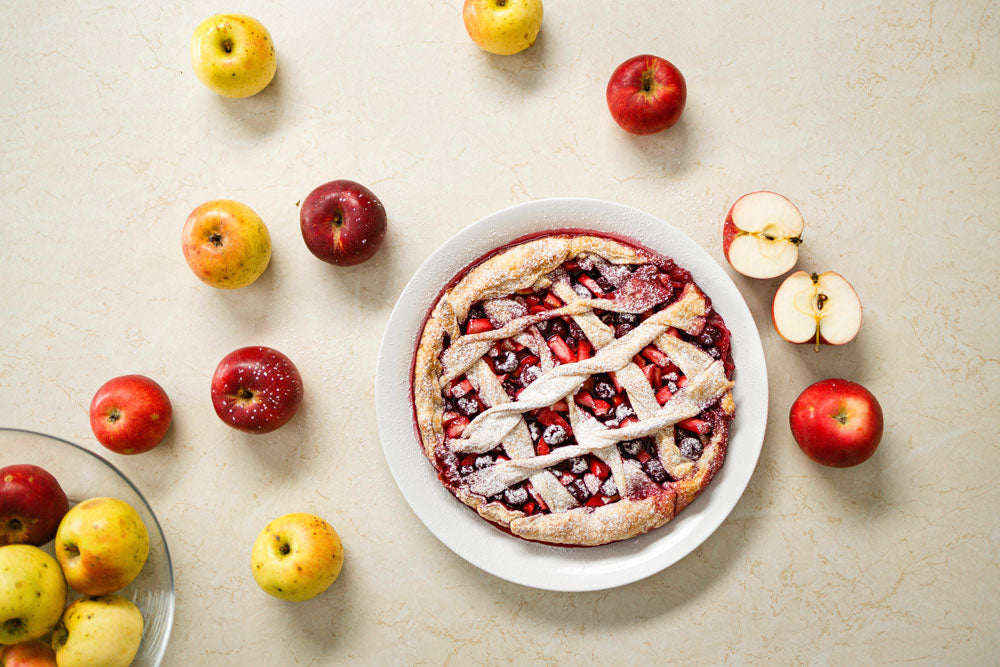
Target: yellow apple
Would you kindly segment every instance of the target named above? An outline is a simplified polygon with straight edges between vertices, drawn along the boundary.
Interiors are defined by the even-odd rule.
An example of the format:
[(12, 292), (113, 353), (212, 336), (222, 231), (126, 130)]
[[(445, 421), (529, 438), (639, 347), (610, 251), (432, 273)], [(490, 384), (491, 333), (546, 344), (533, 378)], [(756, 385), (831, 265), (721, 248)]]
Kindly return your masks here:
[(57, 563), (52, 557), (37, 547), (29, 545), (7, 545), (0, 548), (0, 644), (14, 644), (38, 638), (49, 632), (58, 620), (66, 601), (67, 590), (65, 581)]
[(463, 11), (463, 19), (469, 36), (480, 48), (491, 53), (502, 55), (511, 55), (529, 48), (535, 41), (541, 26), (543, 15), (542, 0), (465, 0)]
[(199, 279), (215, 288), (234, 289), (251, 284), (264, 272), (271, 258), (271, 239), (267, 228), (262, 220), (252, 209), (241, 203), (229, 200), (214, 200), (205, 203), (194, 209), (187, 219), (182, 232), (182, 249), (188, 265)]
[(59, 667), (127, 667), (133, 660), (140, 646), (144, 624), (141, 612), (132, 602), (116, 595), (78, 599), (67, 608), (53, 633), (52, 642)]
[(146, 527), (136, 510), (126, 502), (113, 498), (94, 498), (83, 502), (70, 509), (61, 522), (55, 540), (55, 552), (68, 584), (83, 595), (105, 595), (121, 589), (133, 581), (143, 568), (149, 551), (149, 539)]
[(38, 639), (0, 648), (0, 667), (58, 667), (54, 651), (48, 644)]
[(257, 583), (268, 594), (285, 600), (302, 601), (313, 598), (327, 589), (339, 576), (344, 560), (343, 546), (337, 533), (329, 523), (317, 516), (305, 513), (295, 513), (282, 516), (270, 522), (257, 537), (252, 550), (252, 572)]
[(263, 90), (273, 79), (276, 69), (276, 55), (272, 39), (266, 28), (258, 21), (248, 16), (235, 14), (218, 14), (207, 19), (197, 26), (192, 37), (191, 53), (193, 69), (200, 81), (211, 90), (226, 97), (235, 98), (249, 97)]

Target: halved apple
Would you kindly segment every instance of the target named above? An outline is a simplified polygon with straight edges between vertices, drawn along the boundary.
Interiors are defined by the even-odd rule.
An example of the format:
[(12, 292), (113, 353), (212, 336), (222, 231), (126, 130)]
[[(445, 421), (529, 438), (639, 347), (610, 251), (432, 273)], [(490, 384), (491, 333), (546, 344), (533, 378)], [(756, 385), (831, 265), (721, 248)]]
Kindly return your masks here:
[(776, 330), (782, 338), (793, 343), (803, 343), (814, 341), (818, 352), (820, 344), (841, 345), (853, 339), (860, 329), (862, 318), (862, 305), (856, 292), (847, 280), (837, 273), (831, 271), (819, 274), (797, 271), (786, 278), (775, 294), (772, 305), (772, 317)]
[(771, 278), (779, 276), (792, 268), (798, 259), (798, 249), (804, 224), (801, 213), (791, 201), (779, 194), (767, 191), (759, 191), (744, 195), (737, 200), (728, 212), (723, 231), (723, 249), (727, 259), (735, 270), (749, 277), (760, 278)]

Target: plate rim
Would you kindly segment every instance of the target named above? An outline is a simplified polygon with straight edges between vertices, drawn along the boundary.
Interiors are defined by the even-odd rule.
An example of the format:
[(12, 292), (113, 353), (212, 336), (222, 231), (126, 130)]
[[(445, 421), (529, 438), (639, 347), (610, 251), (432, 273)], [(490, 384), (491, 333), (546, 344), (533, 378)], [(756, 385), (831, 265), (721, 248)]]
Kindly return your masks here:
[[(759, 460), (766, 428), (768, 405), (768, 378), (761, 339), (749, 307), (730, 276), (706, 250), (676, 226), (651, 213), (623, 204), (594, 198), (564, 197), (527, 201), (495, 211), (458, 231), (432, 252), (410, 278), (395, 303), (384, 330), (377, 357), (375, 379), (375, 411), (382, 450), (394, 482), (415, 515), (438, 540), (466, 562), (506, 581), (538, 589), (568, 592), (601, 590), (626, 585), (660, 572), (694, 551), (722, 525), (743, 495)], [(728, 471), (726, 494), (706, 516), (697, 500), (668, 524), (636, 538), (586, 549), (541, 545), (507, 535), (460, 503), (440, 484), (424, 456), (414, 422), (410, 397), (412, 360), (419, 331), (402, 331), (400, 320), (412, 321), (415, 308), (422, 323), (445, 283), (484, 253), (475, 249), (488, 240), (488, 252), (526, 234), (569, 228), (617, 234), (667, 256), (692, 255), (679, 264), (693, 273), (698, 284), (713, 283), (713, 290), (706, 290), (715, 302), (725, 302), (725, 319), (736, 340), (738, 322), (741, 356), (736, 373), (760, 372), (753, 378), (759, 385), (748, 406), (738, 410), (733, 424), (746, 431), (740, 446), (746, 450), (741, 470), (725, 464), (701, 496), (706, 496), (723, 483), (718, 479)], [(652, 241), (638, 234), (600, 228), (586, 213), (633, 224), (651, 234), (658, 231), (680, 244), (680, 252), (656, 247), (661, 239)], [(472, 538), (486, 536), (485, 540), (522, 552), (535, 567), (515, 566), (485, 557)], [(609, 553), (644, 540), (649, 545), (631, 549), (633, 555), (647, 552), (659, 558), (647, 557), (609, 572), (601, 557), (605, 555), (613, 562), (622, 560)], [(390, 410), (389, 403), (398, 400), (401, 385), (408, 408), (405, 424), (399, 425), (398, 410)], [(472, 531), (462, 535), (449, 530), (449, 522), (464, 514), (475, 523), (457, 519)], [(400, 456), (412, 459), (415, 452), (423, 463), (423, 471), (414, 476)], [(397, 337), (405, 341), (404, 383), (399, 381), (398, 346)], [(457, 515), (434, 502), (439, 490), (463, 513)], [(674, 534), (679, 523), (691, 529), (675, 538), (678, 544), (656, 547)], [(520, 218), (520, 226), (512, 230), (497, 229), (509, 218)], [(430, 476), (434, 483), (424, 490), (413, 480)], [(560, 215), (573, 222), (563, 225), (551, 220)], [(472, 249), (466, 259), (459, 248), (463, 244)], [(726, 463), (732, 463), (732, 431)], [(737, 391), (753, 382), (737, 380)], [(435, 516), (437, 509), (444, 509), (450, 517)], [(477, 524), (486, 527), (489, 533), (471, 527)], [(596, 557), (579, 557), (580, 553), (596, 553)], [(753, 414), (740, 420), (749, 407)], [(395, 445), (402, 433), (405, 444)], [(423, 290), (421, 281), (432, 282)]]

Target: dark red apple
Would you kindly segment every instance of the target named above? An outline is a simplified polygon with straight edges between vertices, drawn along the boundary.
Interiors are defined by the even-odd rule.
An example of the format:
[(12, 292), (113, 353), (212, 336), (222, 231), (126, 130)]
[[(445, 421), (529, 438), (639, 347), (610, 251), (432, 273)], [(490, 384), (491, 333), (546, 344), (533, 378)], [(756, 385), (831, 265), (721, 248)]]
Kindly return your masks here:
[(113, 378), (100, 387), (93, 398), (90, 407), (90, 424), (96, 438), (105, 447), (116, 453), (130, 455), (149, 451), (162, 441), (171, 424), (172, 416), (172, 407), (167, 395), (160, 385), (151, 379), (142, 375), (132, 374)]
[(684, 109), (686, 101), (686, 86), (685, 79), (677, 68), (665, 59), (650, 55), (641, 55), (632, 58), (619, 65), (610, 78), (606, 92), (608, 106), (614, 120), (626, 131), (639, 135), (653, 134), (669, 128), (678, 122)]
[(67, 496), (53, 475), (38, 466), (24, 464), (8, 466), (0, 469), (0, 546), (11, 544), (25, 544), (40, 546), (52, 540), (63, 517), (69, 509)]
[(261, 434), (273, 431), (287, 423), (295, 414), (301, 403), (303, 395), (303, 385), (301, 375), (290, 359), (279, 351), (264, 346), (252, 346), (238, 349), (225, 356), (215, 370), (211, 385), (211, 394), (214, 408), (220, 419), (231, 427), (248, 433)]
[(847, 380), (831, 378), (814, 383), (801, 393), (792, 406), (790, 412), (790, 424), (793, 435), (803, 452), (819, 464), (835, 467), (848, 467), (860, 464), (872, 456), (879, 444), (883, 433), (883, 414), (877, 399), (861, 385)]
[(304, 241), (311, 252), (321, 260), (335, 265), (346, 266), (359, 264), (371, 258), (379, 248), (386, 234), (387, 222), (385, 209), (376, 195), (367, 188), (351, 180), (336, 180), (317, 187), (303, 201), (300, 213), (300, 226)]

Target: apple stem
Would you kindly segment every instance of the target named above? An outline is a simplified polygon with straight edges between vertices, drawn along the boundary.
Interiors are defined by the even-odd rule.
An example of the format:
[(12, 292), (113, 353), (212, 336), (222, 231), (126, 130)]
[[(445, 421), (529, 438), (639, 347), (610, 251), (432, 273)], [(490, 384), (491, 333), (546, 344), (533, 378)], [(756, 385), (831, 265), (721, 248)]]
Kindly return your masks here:
[(223, 50), (227, 53), (231, 53), (233, 48), (233, 44), (231, 40), (227, 39), (222, 42), (222, 46)]
[(814, 349), (817, 354), (820, 350), (820, 328), (818, 323), (816, 329), (815, 341), (815, 345)]
[(641, 76), (641, 87), (644, 92), (650, 92), (652, 87), (653, 77), (653, 70), (645, 70)]

